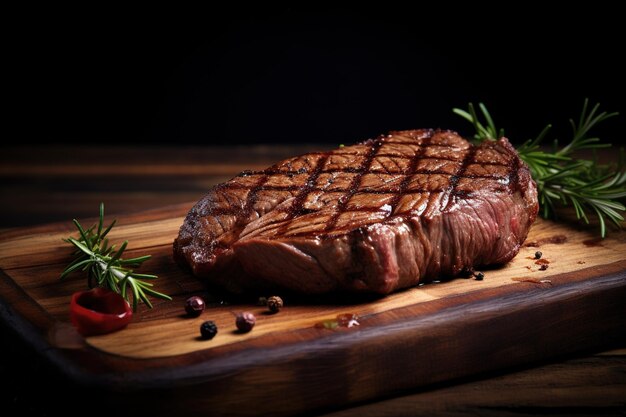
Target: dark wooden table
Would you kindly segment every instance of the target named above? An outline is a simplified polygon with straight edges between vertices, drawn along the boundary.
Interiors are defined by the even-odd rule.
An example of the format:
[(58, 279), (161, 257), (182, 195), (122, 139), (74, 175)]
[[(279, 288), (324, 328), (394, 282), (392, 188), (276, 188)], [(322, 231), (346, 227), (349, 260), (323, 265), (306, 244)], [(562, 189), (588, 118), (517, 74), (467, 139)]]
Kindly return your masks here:
[[(3, 149), (0, 155), (0, 230), (94, 216), (101, 201), (105, 202), (108, 215), (128, 213), (199, 199), (211, 185), (228, 179), (241, 170), (262, 168), (286, 156), (322, 148), (314, 145), (295, 146), (261, 146), (241, 148), (184, 147), (168, 148), (122, 147), (12, 147)], [(327, 416), (480, 415), (626, 415), (626, 346), (607, 346), (603, 352), (582, 352), (576, 356), (514, 369), (453, 381), (412, 392), (399, 392), (396, 396), (346, 409), (328, 410)], [(0, 374), (9, 387), (0, 391), (0, 415), (49, 415), (56, 411), (77, 411), (72, 399), (80, 394), (80, 388), (67, 381), (29, 350), (28, 344), (7, 328), (0, 327)], [(53, 394), (60, 385), (67, 395), (60, 396)]]

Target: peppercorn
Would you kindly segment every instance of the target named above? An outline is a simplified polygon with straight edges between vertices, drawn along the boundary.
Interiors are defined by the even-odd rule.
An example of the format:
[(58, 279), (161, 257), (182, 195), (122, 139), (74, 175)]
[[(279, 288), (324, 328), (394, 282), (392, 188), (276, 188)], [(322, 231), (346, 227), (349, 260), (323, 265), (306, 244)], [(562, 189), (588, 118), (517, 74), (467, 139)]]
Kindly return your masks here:
[(256, 318), (252, 313), (248, 312), (239, 313), (236, 317), (236, 326), (240, 332), (245, 333), (251, 331), (254, 326), (256, 322)]
[(534, 255), (535, 259), (540, 259), (542, 256), (542, 252), (540, 251), (536, 251)]
[(282, 299), (280, 297), (276, 296), (272, 296), (267, 299), (267, 305), (270, 312), (275, 313), (279, 312), (282, 308), (284, 304)]
[(544, 271), (548, 269), (548, 265), (547, 264), (544, 264), (540, 265), (539, 269), (540, 271)]
[(480, 272), (476, 272), (478, 273), (475, 273), (475, 279), (479, 281), (482, 281), (484, 278), (484, 273)]
[(200, 328), (200, 332), (203, 339), (207, 339), (208, 340), (214, 338), (218, 331), (217, 325), (212, 321), (206, 321), (201, 324)]
[(197, 317), (204, 311), (205, 307), (205, 302), (201, 297), (197, 296), (192, 296), (187, 299), (185, 303), (185, 310), (189, 316)]

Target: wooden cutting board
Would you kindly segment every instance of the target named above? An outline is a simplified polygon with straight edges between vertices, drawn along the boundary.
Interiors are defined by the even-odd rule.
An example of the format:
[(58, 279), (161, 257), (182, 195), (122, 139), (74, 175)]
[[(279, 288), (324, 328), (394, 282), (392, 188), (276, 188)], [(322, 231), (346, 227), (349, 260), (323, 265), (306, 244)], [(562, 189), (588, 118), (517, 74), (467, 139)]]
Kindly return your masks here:
[[(131, 390), (137, 398), (150, 395), (150, 404), (162, 412), (175, 411), (186, 404), (222, 415), (264, 414), (285, 415), (372, 399), (406, 389), (496, 369), (501, 369), (578, 351), (603, 347), (624, 339), (626, 321), (626, 232), (614, 233), (605, 241), (596, 240), (594, 233), (539, 219), (532, 228), (527, 244), (513, 261), (499, 269), (485, 271), (485, 280), (464, 279), (428, 284), (385, 297), (361, 297), (346, 301), (325, 297), (306, 299), (284, 297), (287, 305), (280, 313), (271, 315), (252, 300), (239, 300), (207, 290), (203, 284), (172, 262), (171, 245), (191, 203), (122, 217), (110, 236), (112, 242), (130, 240), (128, 255), (151, 253), (154, 258), (144, 264), (143, 270), (158, 274), (157, 289), (175, 297), (173, 302), (156, 301), (154, 310), (143, 308), (126, 330), (82, 340), (68, 323), (68, 306), (71, 293), (84, 289), (87, 280), (78, 275), (62, 282), (57, 278), (70, 259), (72, 248), (60, 239), (74, 233), (70, 222), (0, 233), (0, 317), (64, 373), (81, 383), (109, 390), (113, 402), (117, 394)], [(200, 318), (186, 318), (183, 308), (185, 298), (194, 293), (205, 296), (210, 305)], [(251, 310), (257, 317), (257, 326), (247, 335), (235, 332), (234, 313)], [(359, 326), (319, 329), (319, 324), (345, 313), (358, 314)], [(208, 319), (216, 321), (220, 332), (212, 341), (199, 340), (199, 324)], [(537, 249), (549, 263), (547, 270), (540, 270), (533, 257)]]

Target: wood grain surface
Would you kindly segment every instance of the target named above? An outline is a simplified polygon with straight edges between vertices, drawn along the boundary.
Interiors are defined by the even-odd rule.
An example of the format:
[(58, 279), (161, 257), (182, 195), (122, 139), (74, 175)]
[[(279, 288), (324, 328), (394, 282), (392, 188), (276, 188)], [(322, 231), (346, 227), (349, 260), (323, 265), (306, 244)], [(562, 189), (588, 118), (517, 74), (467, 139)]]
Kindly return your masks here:
[[(619, 414), (624, 408), (626, 367), (621, 350), (522, 371), (523, 364), (544, 363), (551, 358), (623, 344), (626, 243), (625, 235), (613, 233), (610, 240), (597, 243), (591, 231), (543, 221), (533, 226), (530, 241), (565, 235), (568, 241), (561, 244), (544, 243), (540, 248), (550, 263), (547, 271), (539, 271), (532, 258), (536, 248), (523, 248), (517, 258), (503, 269), (486, 271), (485, 280), (459, 279), (412, 289), (385, 298), (357, 299), (347, 303), (332, 299), (303, 300), (297, 297), (287, 298), (287, 307), (277, 315), (267, 315), (251, 300), (236, 300), (208, 289), (171, 262), (171, 243), (190, 202), (133, 215), (124, 214), (124, 207), (112, 206), (121, 223), (112, 239), (130, 239), (130, 251), (155, 255), (143, 268), (160, 273), (159, 287), (176, 298), (142, 314), (123, 332), (76, 341), (67, 323), (68, 296), (85, 285), (79, 277), (60, 283), (57, 278), (71, 250), (59, 240), (72, 231), (69, 221), (22, 229), (6, 228), (0, 236), (0, 289), (5, 324), (20, 331), (32, 347), (77, 382), (109, 387), (115, 395), (111, 403), (133, 408), (123, 390), (131, 387), (141, 392), (133, 398), (160, 393), (156, 413), (172, 412), (185, 405), (218, 411), (224, 415), (316, 413), (361, 403), (359, 407), (339, 411), (339, 415), (383, 415), (385, 410), (394, 410), (393, 415), (412, 415), (416, 412), (438, 414), (530, 415), (549, 411), (568, 415), (567, 398), (577, 399), (570, 406), (590, 413)], [(206, 187), (243, 169), (271, 164), (282, 153), (299, 153), (293, 149), (262, 151), (253, 162), (249, 155), (223, 163), (225, 152), (210, 155), (219, 162), (179, 170), (163, 156), (141, 161), (140, 168), (122, 170), (110, 192), (126, 182), (129, 195), (119, 201), (134, 201), (135, 208), (147, 208), (163, 194), (163, 202), (189, 201), (186, 192), (198, 199)], [(86, 196), (70, 185), (73, 180), (95, 183), (105, 189), (106, 179), (117, 167), (103, 162), (101, 167), (48, 165), (45, 158), (32, 158), (32, 169), (18, 168), (21, 149), (13, 150), (13, 169), (0, 170), (6, 188), (42, 189), (48, 181), (53, 190), (66, 187), (68, 195), (77, 201)], [(330, 330), (313, 328), (315, 323), (343, 312), (359, 313), (361, 325), (351, 329)], [(213, 303), (199, 320), (183, 317), (181, 303), (188, 294), (204, 294)], [(233, 311), (253, 310), (260, 320), (253, 332), (245, 335), (234, 333)], [(211, 342), (197, 341), (198, 323), (208, 318), (217, 320), (221, 333)], [(29, 201), (36, 193), (21, 195), (26, 209), (8, 218), (28, 223), (26, 213), (41, 213), (45, 210)], [(30, 222), (72, 218), (67, 207), (52, 203), (53, 211)], [(94, 212), (99, 195), (84, 194), (95, 203), (77, 206), (88, 216)], [(171, 184), (162, 191), (150, 181), (164, 174)], [(249, 410), (240, 406), (242, 399), (259, 405)], [(150, 199), (136, 189), (154, 187)], [(545, 393), (540, 384), (548, 384), (556, 399)], [(604, 392), (592, 387), (603, 377)], [(380, 402), (371, 402), (400, 394), (405, 395)], [(501, 395), (487, 393), (500, 387)], [(574, 394), (587, 387), (586, 395)], [(172, 384), (186, 388), (170, 390)]]
[[(616, 271), (626, 270), (626, 233), (615, 234), (601, 243), (593, 240), (594, 236), (573, 230), (564, 225), (539, 219), (532, 229), (527, 242), (549, 241), (555, 237), (565, 239), (563, 243), (541, 243), (542, 260), (549, 262), (547, 270), (541, 271), (534, 258), (536, 247), (524, 247), (515, 259), (502, 268), (487, 271), (485, 280), (459, 279), (426, 285), (380, 298), (357, 301), (349, 297), (349, 303), (338, 301), (330, 303), (322, 299), (320, 304), (296, 298), (279, 314), (265, 314), (268, 309), (249, 303), (229, 304), (204, 290), (201, 282), (179, 267), (172, 261), (172, 244), (190, 204), (162, 210), (158, 216), (153, 213), (129, 216), (108, 235), (112, 243), (129, 239), (128, 256), (150, 252), (154, 258), (144, 266), (161, 277), (155, 283), (157, 290), (173, 295), (174, 301), (156, 301), (154, 310), (142, 308), (133, 323), (124, 331), (86, 339), (89, 345), (108, 353), (134, 358), (155, 358), (178, 355), (240, 343), (265, 336), (274, 337), (276, 344), (290, 343), (287, 336), (308, 328), (343, 313), (358, 313), (364, 325), (377, 314), (410, 308), (406, 315), (418, 315), (422, 304), (473, 293), (485, 294), (477, 297), (498, 305), (501, 292), (490, 293), (484, 290), (509, 286), (522, 294), (535, 287), (543, 289), (547, 297), (558, 287), (580, 279), (582, 270), (589, 281), (603, 275), (600, 271), (614, 267)], [(69, 323), (68, 306), (71, 294), (82, 289), (85, 284), (83, 275), (77, 274), (62, 283), (57, 277), (71, 258), (72, 247), (61, 241), (71, 233), (66, 224), (59, 224), (58, 231), (13, 233), (4, 237), (0, 234), (0, 267), (9, 278), (58, 323)], [(184, 318), (182, 306), (186, 297), (198, 293), (214, 303), (199, 319)], [(259, 317), (253, 333), (241, 334), (234, 331), (234, 314), (242, 310), (251, 311)], [(210, 343), (198, 343), (198, 325), (208, 319), (214, 320), (222, 332)], [(441, 309), (445, 310), (450, 303), (441, 303)]]

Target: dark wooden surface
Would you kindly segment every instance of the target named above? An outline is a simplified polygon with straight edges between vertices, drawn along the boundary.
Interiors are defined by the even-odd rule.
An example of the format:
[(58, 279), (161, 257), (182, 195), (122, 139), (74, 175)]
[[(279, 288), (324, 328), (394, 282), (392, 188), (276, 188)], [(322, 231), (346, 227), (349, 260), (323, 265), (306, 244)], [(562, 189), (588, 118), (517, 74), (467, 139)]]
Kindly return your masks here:
[[(93, 216), (100, 201), (105, 201), (109, 214), (133, 212), (198, 199), (211, 184), (227, 179), (238, 171), (263, 167), (285, 156), (304, 151), (308, 147), (292, 148), (257, 147), (248, 149), (176, 148), (147, 149), (139, 148), (40, 148), (36, 149), (16, 148), (5, 149), (0, 156), (0, 228), (4, 229)], [(626, 345), (620, 343), (597, 350), (548, 362), (541, 361), (523, 369), (510, 369), (429, 387), (412, 392), (395, 392), (385, 399), (340, 410), (327, 410), (330, 415), (538, 415), (623, 415), (626, 411)], [(13, 382), (0, 396), (5, 410), (21, 414), (46, 415), (55, 410), (67, 410), (68, 402), (51, 394), (51, 387), (64, 384), (80, 393), (80, 387), (75, 387), (38, 358), (17, 336), (7, 329), (1, 328), (0, 375)], [(211, 171), (206, 169), (207, 163), (212, 165)]]

